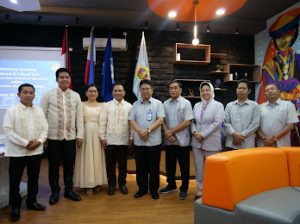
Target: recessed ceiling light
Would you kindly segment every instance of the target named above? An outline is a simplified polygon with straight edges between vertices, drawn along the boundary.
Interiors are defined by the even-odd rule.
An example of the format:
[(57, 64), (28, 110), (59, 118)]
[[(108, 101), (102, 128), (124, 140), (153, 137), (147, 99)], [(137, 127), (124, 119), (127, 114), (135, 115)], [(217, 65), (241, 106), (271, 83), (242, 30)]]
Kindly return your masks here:
[(11, 0), (9, 1), (13, 4), (18, 4), (18, 0)]
[(216, 15), (219, 16), (224, 15), (225, 11), (226, 11), (225, 8), (220, 8), (216, 10)]
[(177, 16), (177, 12), (174, 10), (170, 10), (168, 14), (168, 17), (172, 19), (176, 17)]

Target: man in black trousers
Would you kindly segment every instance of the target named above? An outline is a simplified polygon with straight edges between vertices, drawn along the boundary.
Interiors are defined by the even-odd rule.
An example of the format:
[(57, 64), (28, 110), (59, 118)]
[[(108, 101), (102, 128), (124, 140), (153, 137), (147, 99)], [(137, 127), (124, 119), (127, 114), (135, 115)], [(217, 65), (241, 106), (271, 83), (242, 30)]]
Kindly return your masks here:
[(41, 108), (33, 105), (32, 103), (35, 96), (35, 89), (33, 85), (25, 83), (19, 86), (18, 91), (18, 95), (20, 99), (20, 103), (7, 109), (4, 119), (3, 128), (6, 139), (5, 156), (10, 158), (9, 163), (9, 203), (11, 207), (10, 217), (11, 221), (18, 221), (20, 217), (20, 211), (22, 199), (20, 193), (20, 184), (25, 166), (27, 168), (28, 182), (28, 193), (26, 203), (27, 210), (29, 209), (40, 211), (47, 209), (44, 205), (38, 203), (36, 198), (38, 193), (38, 183), (41, 161), (41, 155), (43, 152), (43, 142), (45, 142), (47, 137), (48, 127), (47, 121)]
[(49, 204), (53, 205), (57, 203), (59, 199), (60, 186), (59, 185), (59, 167), (62, 162), (64, 170), (64, 178), (65, 188), (64, 197), (74, 201), (79, 201), (82, 199), (73, 190), (73, 177), (76, 152), (76, 146), (81, 148), (83, 141), (83, 108), (79, 94), (69, 89), (71, 79), (69, 70), (65, 68), (61, 68), (56, 71), (56, 80), (58, 84), (58, 88), (50, 90), (43, 95), (41, 102), (42, 109), (43, 109), (49, 124), (48, 139), (49, 178), (49, 181), (52, 193), (49, 200)]
[(162, 102), (152, 97), (153, 91), (150, 80), (142, 80), (140, 83), (140, 88), (141, 98), (134, 103), (129, 118), (131, 126), (134, 130), (134, 139), (136, 166), (136, 179), (139, 190), (134, 196), (135, 198), (139, 198), (145, 195), (150, 190), (151, 197), (155, 200), (159, 198), (158, 190), (159, 186), (159, 169), (161, 146), (162, 141), (161, 130), (161, 126), (164, 120), (165, 114)]

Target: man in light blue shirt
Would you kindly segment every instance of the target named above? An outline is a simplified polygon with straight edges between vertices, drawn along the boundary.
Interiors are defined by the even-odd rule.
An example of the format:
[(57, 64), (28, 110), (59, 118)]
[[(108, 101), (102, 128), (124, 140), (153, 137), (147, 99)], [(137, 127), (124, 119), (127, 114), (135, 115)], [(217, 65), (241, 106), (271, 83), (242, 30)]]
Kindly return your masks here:
[(148, 188), (153, 199), (158, 199), (159, 197), (158, 191), (159, 185), (159, 169), (161, 145), (162, 141), (161, 130), (161, 126), (164, 120), (165, 114), (162, 102), (156, 99), (152, 98), (153, 91), (150, 80), (142, 80), (140, 83), (140, 87), (141, 99), (136, 101), (133, 105), (132, 110), (129, 116), (130, 125), (134, 130), (134, 137), (133, 135), (135, 149), (136, 161), (136, 178), (139, 189), (134, 198), (140, 198), (148, 192)]
[(290, 132), (294, 127), (294, 123), (298, 123), (298, 118), (296, 112), (295, 106), (290, 102), (279, 99), (280, 93), (278, 87), (274, 84), (270, 84), (265, 87), (265, 96), (268, 101), (260, 105), (261, 118), (260, 125), (258, 132), (259, 137), (258, 142), (258, 146), (276, 146), (274, 147), (291, 146)]
[(240, 80), (237, 87), (236, 92), (237, 96), (237, 100), (234, 101), (227, 104), (225, 111), (224, 125), (227, 136), (226, 141), (226, 145), (227, 149), (234, 149), (251, 148), (255, 147), (255, 133), (259, 126), (260, 118), (260, 112), (259, 107), (257, 103), (253, 101), (248, 99), (248, 97), (251, 91), (250, 87), (250, 83), (246, 80)]
[(182, 200), (186, 199), (189, 182), (190, 160), (190, 152), (189, 148), (190, 142), (190, 131), (189, 127), (194, 117), (190, 101), (186, 100), (185, 98), (181, 97), (182, 89), (182, 84), (174, 80), (169, 85), (169, 90), (170, 98), (163, 103), (166, 115), (165, 122), (163, 125), (164, 135), (164, 141), (166, 149), (166, 167), (167, 179), (168, 185), (164, 188), (160, 190), (160, 193), (163, 194), (176, 191), (177, 188), (175, 179), (176, 167), (177, 159), (180, 167), (182, 184), (180, 188), (179, 198)]

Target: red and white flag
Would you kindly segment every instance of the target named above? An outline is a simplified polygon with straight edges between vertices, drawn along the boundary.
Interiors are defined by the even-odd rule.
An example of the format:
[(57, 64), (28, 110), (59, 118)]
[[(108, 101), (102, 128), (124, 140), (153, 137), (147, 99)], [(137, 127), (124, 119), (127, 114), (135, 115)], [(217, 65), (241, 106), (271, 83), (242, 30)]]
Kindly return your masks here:
[[(71, 66), (70, 55), (68, 43), (68, 26), (66, 26), (65, 29), (62, 43), (61, 56), (61, 60), (60, 64), (62, 68), (67, 68), (70, 72), (70, 76), (71, 74)], [(71, 83), (69, 88), (72, 89), (72, 83)]]

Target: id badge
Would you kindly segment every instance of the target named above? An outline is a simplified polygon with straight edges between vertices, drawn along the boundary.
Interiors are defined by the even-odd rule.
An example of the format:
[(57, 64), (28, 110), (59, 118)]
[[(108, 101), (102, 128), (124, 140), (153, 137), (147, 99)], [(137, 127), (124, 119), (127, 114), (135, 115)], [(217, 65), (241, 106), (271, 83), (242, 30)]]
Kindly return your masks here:
[(146, 121), (147, 120), (148, 121), (152, 121), (152, 113), (150, 109), (147, 113)]

